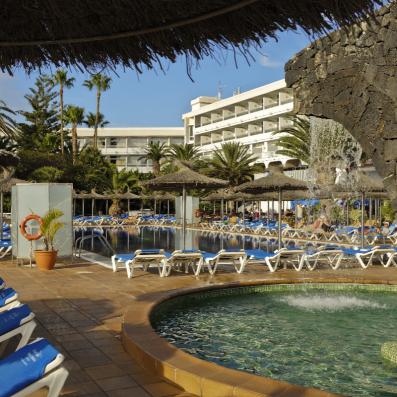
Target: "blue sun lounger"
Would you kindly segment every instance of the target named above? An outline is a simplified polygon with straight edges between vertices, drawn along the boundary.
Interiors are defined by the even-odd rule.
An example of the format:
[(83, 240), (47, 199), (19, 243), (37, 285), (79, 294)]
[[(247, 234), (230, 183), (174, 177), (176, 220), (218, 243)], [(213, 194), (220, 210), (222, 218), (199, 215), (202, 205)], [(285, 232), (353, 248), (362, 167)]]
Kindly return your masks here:
[(64, 368), (60, 366), (64, 359), (63, 355), (58, 352), (46, 339), (38, 339), (33, 342), (23, 347), (0, 361), (0, 378), (1, 382), (0, 393), (0, 397), (22, 397), (27, 396), (44, 387), (48, 387), (48, 397), (58, 397), (68, 376), (68, 371)]
[(21, 338), (16, 349), (19, 349), (27, 344), (37, 324), (34, 320), (35, 315), (25, 303), (7, 310), (0, 313), (0, 343), (4, 342), (19, 334), (21, 335)]
[(216, 253), (203, 253), (203, 257), (206, 264), (211, 275), (215, 274), (216, 271), (219, 265), (233, 266), (237, 273), (241, 273), (244, 271), (247, 261), (247, 254), (245, 250), (231, 249), (224, 249)]
[(134, 270), (137, 268), (141, 268), (145, 271), (147, 271), (149, 267), (155, 267), (158, 269), (160, 277), (166, 276), (166, 263), (171, 254), (161, 249), (141, 249), (135, 251), (132, 258), (126, 261), (125, 264), (126, 269), (128, 278), (132, 278), (134, 274)]
[(296, 247), (290, 248), (282, 248), (278, 250), (273, 253), (261, 250), (246, 250), (249, 260), (255, 263), (265, 263), (271, 272), (275, 272), (280, 265), (281, 264), (286, 268), (288, 264), (291, 264), (296, 271), (301, 271), (304, 264), (303, 258), (305, 251), (301, 249)]
[(0, 292), (0, 312), (10, 309), (11, 307), (19, 305), (17, 292), (14, 289), (10, 288), (3, 288)]

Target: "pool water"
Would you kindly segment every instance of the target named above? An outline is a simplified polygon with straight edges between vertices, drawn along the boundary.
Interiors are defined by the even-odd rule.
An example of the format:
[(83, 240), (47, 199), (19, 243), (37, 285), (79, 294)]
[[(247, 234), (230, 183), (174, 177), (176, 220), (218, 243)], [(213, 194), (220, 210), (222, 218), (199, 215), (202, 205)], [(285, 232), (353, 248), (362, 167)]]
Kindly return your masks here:
[(152, 322), (158, 333), (180, 348), (200, 358), (228, 367), (309, 387), (314, 387), (347, 396), (397, 396), (397, 368), (381, 359), (380, 347), (385, 341), (397, 340), (397, 292), (386, 291), (355, 287), (332, 290), (325, 286), (285, 286), (279, 287), (263, 286), (228, 290), (223, 295), (218, 291), (173, 299), (160, 305), (153, 315)]
[[(104, 228), (102, 232), (115, 252), (120, 253), (126, 253), (135, 251), (137, 249), (147, 249), (158, 248), (171, 252), (182, 247), (182, 237), (180, 229), (173, 228), (151, 227), (146, 226), (144, 227), (135, 227), (127, 229), (114, 229)], [(221, 249), (235, 248), (238, 249), (245, 247), (246, 249), (259, 248), (272, 250), (276, 249), (276, 243), (275, 239), (269, 240), (247, 236), (206, 232), (194, 230), (187, 230), (186, 247), (190, 249), (198, 249), (208, 252), (217, 252)], [(94, 251), (105, 256), (110, 256), (109, 250), (105, 248), (94, 239), (92, 241), (89, 239), (84, 242), (84, 249)], [(92, 229), (83, 230), (76, 230), (76, 236), (92, 234)]]
[[(120, 253), (126, 253), (135, 251), (137, 249), (147, 249), (158, 248), (171, 252), (175, 249), (182, 249), (182, 235), (180, 229), (165, 227), (153, 227), (145, 226), (143, 227), (133, 227), (126, 229), (115, 229), (107, 228), (99, 229), (106, 238), (115, 252)], [(203, 251), (215, 253), (222, 249), (239, 248), (252, 249), (259, 248), (272, 253), (277, 247), (277, 242), (275, 238), (265, 238), (261, 236), (240, 235), (192, 230), (187, 230), (186, 243), (186, 248), (191, 249), (199, 249)], [(96, 252), (105, 256), (111, 256), (112, 253), (102, 245), (95, 239), (89, 239), (84, 241), (83, 249)], [(87, 229), (76, 229), (75, 234), (77, 238), (83, 234), (86, 236), (96, 232), (89, 228)]]

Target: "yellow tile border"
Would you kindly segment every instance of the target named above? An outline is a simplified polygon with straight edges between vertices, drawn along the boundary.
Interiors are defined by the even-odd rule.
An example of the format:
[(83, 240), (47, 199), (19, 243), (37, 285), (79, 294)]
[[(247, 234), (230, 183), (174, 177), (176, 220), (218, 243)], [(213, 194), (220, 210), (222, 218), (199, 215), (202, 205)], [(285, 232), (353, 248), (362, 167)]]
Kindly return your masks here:
[(317, 389), (304, 387), (265, 377), (250, 374), (245, 372), (232, 369), (199, 359), (177, 348), (155, 332), (150, 323), (150, 315), (155, 307), (166, 300), (179, 296), (199, 292), (232, 287), (272, 284), (321, 283), (376, 284), (395, 284), (394, 282), (353, 277), (334, 278), (308, 277), (304, 279), (261, 279), (213, 284), (200, 287), (186, 288), (143, 295), (138, 297), (124, 315), (122, 330), (122, 342), (127, 352), (145, 368), (155, 374), (179, 386), (188, 392), (201, 397), (281, 397), (294, 396), (317, 397), (336, 397), (337, 395)]

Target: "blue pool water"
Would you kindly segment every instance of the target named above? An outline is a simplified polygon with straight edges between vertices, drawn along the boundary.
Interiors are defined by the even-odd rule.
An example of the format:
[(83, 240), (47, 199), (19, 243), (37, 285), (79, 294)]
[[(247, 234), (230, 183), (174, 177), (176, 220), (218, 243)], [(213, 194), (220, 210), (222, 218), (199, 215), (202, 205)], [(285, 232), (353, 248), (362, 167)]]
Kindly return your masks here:
[[(173, 228), (151, 227), (145, 226), (143, 227), (133, 227), (126, 229), (119, 229), (103, 228), (101, 232), (104, 235), (111, 246), (116, 253), (126, 253), (135, 251), (137, 249), (145, 249), (160, 248), (170, 252), (176, 249), (182, 249), (182, 237), (180, 229)], [(243, 248), (248, 249), (262, 249), (266, 251), (273, 252), (277, 247), (277, 241), (273, 238), (267, 238), (260, 236), (242, 235), (212, 232), (193, 230), (187, 230), (186, 243), (186, 249), (199, 249), (203, 251), (215, 253), (222, 249), (228, 249), (232, 248), (239, 249)], [(103, 247), (96, 239), (89, 239), (84, 242), (83, 248), (87, 250), (96, 252), (106, 256), (111, 256), (111, 252)], [(90, 228), (85, 229), (87, 230), (75, 229), (76, 237), (83, 235), (89, 236), (97, 232)], [(288, 242), (287, 245), (293, 245), (295, 242)], [(310, 246), (314, 243), (308, 243)]]
[(397, 368), (381, 359), (380, 346), (386, 341), (397, 340), (397, 292), (368, 290), (364, 287), (355, 287), (332, 290), (324, 286), (286, 286), (278, 287), (264, 286), (229, 290), (218, 291), (177, 298), (160, 305), (153, 315), (152, 323), (159, 334), (180, 348), (200, 358), (228, 367), (309, 387), (314, 387), (347, 396), (365, 396), (382, 397), (397, 396)]

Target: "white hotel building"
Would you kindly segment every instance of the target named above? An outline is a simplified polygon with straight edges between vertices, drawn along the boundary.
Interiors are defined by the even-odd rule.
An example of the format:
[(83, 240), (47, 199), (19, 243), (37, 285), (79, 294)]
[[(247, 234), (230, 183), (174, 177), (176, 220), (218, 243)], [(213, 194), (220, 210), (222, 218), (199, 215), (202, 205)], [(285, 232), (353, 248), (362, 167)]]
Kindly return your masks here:
[[(104, 156), (118, 167), (118, 169), (137, 170), (143, 173), (152, 171), (152, 162), (139, 158), (145, 154), (145, 150), (149, 143), (157, 141), (168, 145), (173, 144), (180, 144), (184, 142), (184, 127), (139, 127), (119, 128), (107, 127), (98, 129), (98, 147)], [(80, 147), (91, 143), (93, 138), (93, 128), (78, 128), (77, 131)]]
[(295, 168), (301, 165), (298, 160), (276, 154), (277, 147), (276, 142), (280, 135), (275, 136), (273, 133), (292, 123), (287, 117), (293, 110), (293, 95), (291, 90), (287, 88), (284, 79), (223, 99), (213, 97), (201, 96), (191, 101), (191, 111), (183, 115), (185, 134), (186, 141), (194, 144), (200, 148), (203, 156), (209, 157), (213, 151), (221, 147), (222, 143), (234, 141), (249, 146), (251, 152), (257, 156), (257, 162), (263, 164), (267, 167), (271, 165), (282, 165), (284, 169)]

